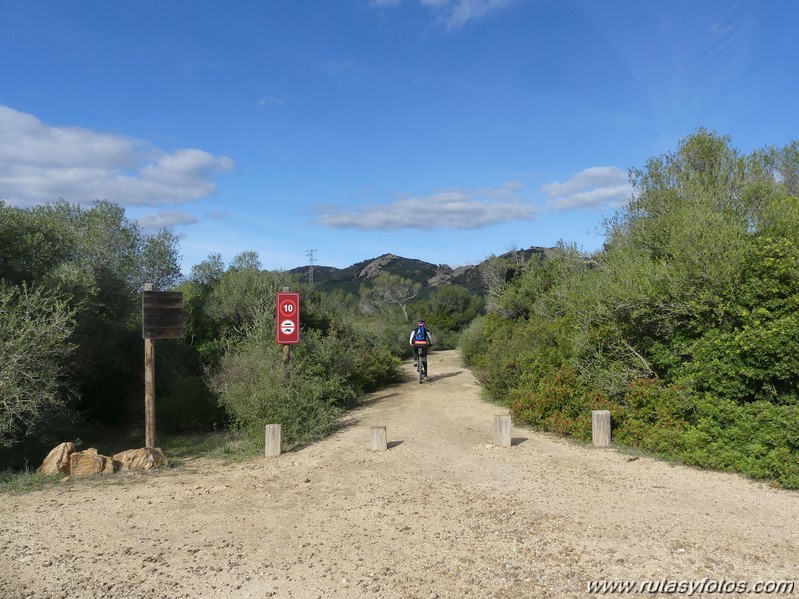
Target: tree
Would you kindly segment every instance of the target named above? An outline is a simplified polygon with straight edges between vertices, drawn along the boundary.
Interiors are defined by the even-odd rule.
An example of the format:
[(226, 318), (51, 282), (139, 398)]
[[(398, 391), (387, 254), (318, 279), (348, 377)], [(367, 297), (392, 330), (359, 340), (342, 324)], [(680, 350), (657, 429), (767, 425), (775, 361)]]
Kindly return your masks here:
[(730, 139), (701, 129), (680, 142), (676, 150), (650, 159), (643, 167), (629, 171), (635, 192), (630, 202), (609, 223), (604, 250), (588, 257), (572, 250), (552, 253), (539, 266), (503, 280), (498, 268), (493, 279), (500, 295), (479, 329), (481, 345), (472, 343), (466, 356), (478, 362), (490, 354), (493, 368), (480, 375), (492, 396), (509, 400), (515, 418), (552, 430), (581, 435), (585, 412), (605, 406), (613, 410), (619, 441), (693, 464), (743, 471), (799, 488), (796, 417), (799, 400), (799, 317), (796, 310), (799, 293), (799, 152), (797, 143), (743, 154), (730, 145)]
[(240, 253), (235, 256), (230, 266), (231, 269), (242, 270), (260, 270), (262, 267), (257, 251), (248, 250)]
[(202, 286), (206, 287), (210, 286), (221, 278), (225, 271), (224, 263), (221, 254), (217, 253), (211, 253), (205, 260), (193, 266), (191, 270), (191, 280)]
[(104, 418), (118, 414), (121, 400), (118, 388), (128, 388), (135, 394), (140, 381), (140, 363), (129, 358), (139, 354), (140, 335), (137, 331), (141, 311), (138, 291), (145, 278), (151, 278), (162, 287), (173, 286), (179, 273), (176, 236), (166, 230), (152, 236), (144, 236), (136, 223), (127, 220), (123, 208), (108, 201), (97, 202), (89, 209), (61, 202), (24, 209), (0, 206), (0, 276), (8, 285), (46, 291), (60, 300), (72, 311), (74, 324), (69, 341), (76, 349), (64, 357), (64, 368), (71, 372), (79, 408)]
[(372, 287), (362, 290), (362, 304), (367, 311), (374, 309), (389, 317), (391, 306), (398, 306), (402, 312), (404, 321), (408, 320), (407, 306), (410, 301), (420, 293), (422, 285), (400, 276), (384, 272), (375, 278)]
[(511, 268), (511, 261), (506, 258), (496, 256), (492, 254), (480, 264), (480, 272), (483, 283), (490, 298), (497, 298), (504, 292), (507, 287), (509, 281), (508, 274)]
[(168, 290), (173, 288), (177, 285), (181, 274), (179, 265), (178, 240), (176, 234), (162, 228), (157, 234), (144, 237), (139, 260), (139, 286), (146, 282), (153, 283), (155, 290)]
[(65, 408), (64, 379), (64, 358), (74, 349), (69, 339), (74, 327), (73, 313), (63, 301), (45, 292), (30, 288), (26, 285), (19, 287), (7, 286), (0, 281), (0, 448), (13, 446), (36, 430), (47, 413), (59, 412)]
[(205, 310), (215, 337), (241, 336), (246, 330), (262, 313), (274, 310), (275, 293), (293, 282), (291, 275), (285, 273), (261, 270), (257, 252), (245, 251), (236, 256), (227, 271), (216, 281), (208, 292)]
[(452, 331), (460, 331), (480, 313), (483, 303), (481, 297), (470, 293), (466, 288), (451, 284), (438, 286), (427, 303), (427, 309), (429, 314), (428, 319), (434, 323), (437, 328)]

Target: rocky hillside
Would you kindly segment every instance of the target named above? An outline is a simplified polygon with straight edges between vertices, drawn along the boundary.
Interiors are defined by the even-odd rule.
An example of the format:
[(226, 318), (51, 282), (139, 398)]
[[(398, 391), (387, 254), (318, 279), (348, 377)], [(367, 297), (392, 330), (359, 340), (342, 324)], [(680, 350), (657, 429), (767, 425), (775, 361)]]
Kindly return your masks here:
[[(356, 295), (364, 284), (368, 284), (369, 280), (384, 272), (410, 279), (423, 285), (423, 296), (425, 290), (429, 291), (440, 285), (448, 283), (464, 287), (473, 293), (481, 294), (485, 292), (480, 271), (481, 264), (462, 266), (454, 269), (445, 264), (434, 264), (417, 259), (407, 258), (388, 253), (378, 257), (360, 262), (343, 269), (333, 267), (314, 265), (313, 270), (314, 288), (323, 291), (329, 291), (337, 288)], [(545, 257), (550, 249), (536, 246), (516, 251), (517, 257), (526, 260), (537, 254)], [(303, 282), (308, 282), (309, 266), (293, 268), (290, 272), (299, 274)], [(503, 257), (510, 257), (512, 253), (506, 253)]]

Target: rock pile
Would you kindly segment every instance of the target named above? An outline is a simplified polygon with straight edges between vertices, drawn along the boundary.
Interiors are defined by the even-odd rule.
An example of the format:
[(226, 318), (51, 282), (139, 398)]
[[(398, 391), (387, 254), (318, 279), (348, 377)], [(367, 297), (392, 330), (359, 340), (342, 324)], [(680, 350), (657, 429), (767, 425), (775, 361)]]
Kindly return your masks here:
[(166, 466), (168, 462), (162, 450), (158, 448), (144, 448), (128, 450), (115, 454), (111, 457), (100, 454), (97, 449), (91, 448), (78, 452), (74, 443), (70, 442), (65, 442), (52, 449), (36, 472), (48, 475), (65, 474), (71, 477), (77, 477), (98, 474), (111, 474), (120, 470), (131, 470), (146, 471)]

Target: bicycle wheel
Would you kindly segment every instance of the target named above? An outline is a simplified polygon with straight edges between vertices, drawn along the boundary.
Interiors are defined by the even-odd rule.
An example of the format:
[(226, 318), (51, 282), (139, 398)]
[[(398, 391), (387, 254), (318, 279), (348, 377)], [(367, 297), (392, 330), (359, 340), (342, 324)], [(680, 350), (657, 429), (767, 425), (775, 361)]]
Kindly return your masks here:
[(419, 349), (417, 356), (417, 366), (419, 382), (421, 385), (423, 378), (424, 371), (423, 364), (423, 352)]

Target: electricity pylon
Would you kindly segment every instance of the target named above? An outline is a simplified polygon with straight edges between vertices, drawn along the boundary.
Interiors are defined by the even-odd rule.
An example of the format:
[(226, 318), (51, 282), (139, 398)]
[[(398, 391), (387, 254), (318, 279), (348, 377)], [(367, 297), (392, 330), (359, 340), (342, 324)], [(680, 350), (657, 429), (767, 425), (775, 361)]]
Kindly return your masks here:
[(309, 264), (308, 281), (311, 289), (313, 289), (314, 280), (313, 279), (314, 264), (315, 262), (314, 253), (318, 250), (312, 249), (308, 250), (306, 255), (309, 260)]

